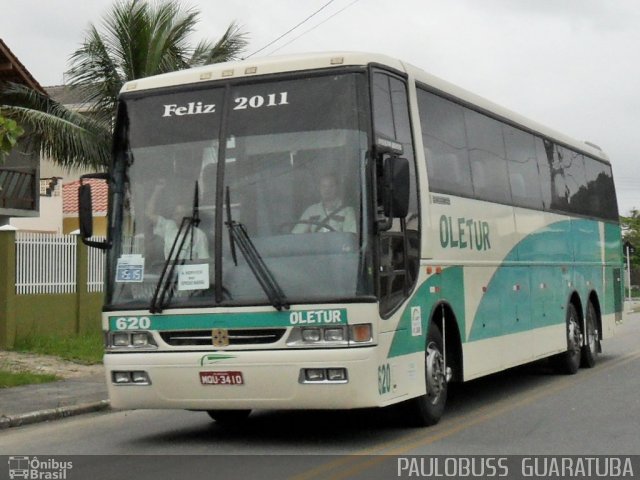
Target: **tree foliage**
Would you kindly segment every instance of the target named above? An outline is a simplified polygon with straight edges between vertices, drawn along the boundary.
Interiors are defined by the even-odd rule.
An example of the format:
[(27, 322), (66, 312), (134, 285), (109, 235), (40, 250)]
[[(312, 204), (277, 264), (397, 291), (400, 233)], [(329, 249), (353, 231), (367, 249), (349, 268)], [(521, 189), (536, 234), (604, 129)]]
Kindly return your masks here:
[(43, 156), (53, 159), (59, 164), (68, 168), (83, 166), (100, 169), (108, 164), (110, 149), (110, 130), (102, 123), (67, 108), (39, 92), (19, 84), (9, 84), (3, 91), (2, 97), (6, 104), (2, 105), (0, 112), (29, 127), (31, 134), (25, 135), (26, 145), (29, 150), (38, 152)]
[(19, 126), (15, 120), (8, 118), (6, 118), (0, 115), (0, 165), (16, 144), (19, 137), (20, 137), (24, 134), (24, 130)]
[(640, 212), (638, 209), (634, 208), (627, 217), (622, 216), (620, 219), (623, 231), (623, 242), (629, 242), (635, 249), (635, 253), (631, 257), (631, 285), (640, 285)]
[(193, 46), (190, 41), (201, 16), (197, 10), (184, 6), (176, 0), (154, 3), (138, 0), (127, 0), (113, 5), (100, 27), (91, 25), (81, 46), (71, 56), (68, 76), (70, 85), (80, 90), (86, 103), (94, 106), (94, 110), (104, 122), (109, 123), (113, 120), (118, 93), (126, 81), (213, 63), (237, 59), (247, 45), (246, 36), (233, 21), (218, 41), (203, 40)]
[(148, 76), (214, 63), (237, 59), (247, 46), (246, 35), (234, 21), (217, 41), (205, 40), (192, 44), (191, 39), (201, 14), (195, 9), (183, 6), (179, 0), (162, 0), (155, 3), (142, 0), (125, 0), (114, 3), (99, 25), (90, 25), (83, 43), (70, 57), (69, 86), (74, 88), (90, 111), (89, 115), (79, 114), (37, 92), (22, 86), (13, 84), (3, 89), (0, 95), (0, 114), (15, 120), (27, 129), (29, 145), (55, 162), (68, 168), (81, 167), (106, 168), (110, 155), (112, 133), (118, 94), (125, 82)]

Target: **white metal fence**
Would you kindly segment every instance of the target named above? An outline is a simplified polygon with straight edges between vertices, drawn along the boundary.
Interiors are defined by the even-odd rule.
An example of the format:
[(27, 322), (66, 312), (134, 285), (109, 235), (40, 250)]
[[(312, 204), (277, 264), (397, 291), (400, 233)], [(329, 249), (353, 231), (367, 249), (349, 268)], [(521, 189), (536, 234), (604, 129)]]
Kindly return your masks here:
[[(73, 235), (61, 235), (25, 232), (16, 232), (16, 294), (27, 294), (75, 293), (77, 282), (77, 237)], [(89, 249), (87, 285), (88, 292), (101, 292), (103, 287), (104, 259), (102, 252), (95, 249)]]
[[(104, 282), (105, 260), (105, 251), (95, 248), (90, 247), (88, 250), (88, 262), (87, 285), (87, 291), (91, 293), (103, 291)], [(98, 241), (103, 241), (107, 239), (104, 237), (96, 237), (91, 240)]]

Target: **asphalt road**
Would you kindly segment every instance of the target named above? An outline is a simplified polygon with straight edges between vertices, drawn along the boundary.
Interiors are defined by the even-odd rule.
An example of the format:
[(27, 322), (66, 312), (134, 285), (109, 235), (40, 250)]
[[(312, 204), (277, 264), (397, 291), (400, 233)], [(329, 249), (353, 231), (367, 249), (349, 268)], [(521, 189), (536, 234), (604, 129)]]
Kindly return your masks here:
[[(382, 461), (367, 455), (554, 455), (640, 455), (640, 314), (633, 314), (619, 327), (616, 337), (603, 342), (603, 353), (594, 369), (581, 369), (576, 376), (555, 375), (543, 361), (461, 385), (454, 391), (444, 418), (436, 427), (418, 429), (402, 427), (396, 410), (273, 412), (255, 412), (247, 425), (235, 430), (226, 430), (213, 423), (205, 413), (176, 411), (129, 411), (91, 414), (48, 423), (11, 429), (0, 433), (0, 452), (7, 455), (158, 455), (147, 478), (158, 478), (158, 472), (167, 472), (169, 458), (174, 467), (184, 461), (167, 455), (266, 455), (254, 461), (265, 462), (258, 477), (245, 472), (241, 478), (275, 478), (303, 474), (297, 478), (371, 478), (371, 472), (384, 472)], [(106, 473), (114, 462), (87, 456), (83, 461), (86, 468), (93, 461)], [(237, 473), (248, 467), (248, 462), (231, 458), (231, 472)], [(275, 462), (273, 455), (302, 455), (306, 457), (279, 457), (287, 461)], [(203, 473), (213, 471), (204, 459)], [(224, 471), (219, 465), (215, 479)], [(345, 455), (365, 455), (361, 457), (339, 457)], [(199, 465), (195, 457), (190, 465)], [(240, 478), (228, 473), (227, 478)]]

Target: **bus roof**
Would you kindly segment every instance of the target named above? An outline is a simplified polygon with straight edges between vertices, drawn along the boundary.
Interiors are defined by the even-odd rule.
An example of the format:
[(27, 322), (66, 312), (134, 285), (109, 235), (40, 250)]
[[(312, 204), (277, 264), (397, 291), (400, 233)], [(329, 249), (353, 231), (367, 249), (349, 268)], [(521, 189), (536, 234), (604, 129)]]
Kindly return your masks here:
[(529, 119), (473, 93), (428, 73), (417, 67), (385, 55), (360, 52), (323, 52), (259, 58), (213, 64), (139, 79), (125, 83), (120, 93), (136, 92), (144, 90), (220, 80), (225, 80), (281, 73), (349, 66), (366, 66), (372, 63), (386, 66), (407, 74), (409, 78), (425, 85), (445, 95), (461, 101), (489, 114), (507, 121), (609, 163), (607, 155), (598, 147), (591, 143), (579, 141)]

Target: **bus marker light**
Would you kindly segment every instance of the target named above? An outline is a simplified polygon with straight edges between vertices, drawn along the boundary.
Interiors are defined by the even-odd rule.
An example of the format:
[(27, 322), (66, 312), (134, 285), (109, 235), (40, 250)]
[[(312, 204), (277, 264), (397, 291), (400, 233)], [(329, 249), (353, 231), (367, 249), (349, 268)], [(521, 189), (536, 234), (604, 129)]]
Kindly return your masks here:
[(234, 70), (232, 69), (228, 70), (224, 70), (222, 73), (222, 77), (230, 77), (234, 75)]
[(340, 65), (344, 63), (344, 57), (332, 57), (330, 61), (331, 65)]
[(431, 273), (432, 275), (432, 267), (426, 267), (426, 273), (430, 275)]
[(350, 338), (352, 341), (360, 343), (365, 342), (369, 342), (372, 338), (372, 333), (371, 324), (358, 324), (350, 326)]
[(247, 67), (245, 70), (245, 74), (253, 74), (257, 73), (257, 67)]
[(482, 290), (485, 294), (487, 292), (487, 288), (488, 287), (484, 286), (483, 285)]
[(435, 273), (437, 274), (441, 274), (442, 272), (442, 268), (440, 267), (436, 267), (435, 269)]
[(199, 79), (202, 80), (208, 80), (212, 78), (212, 72), (204, 72), (200, 74)]

